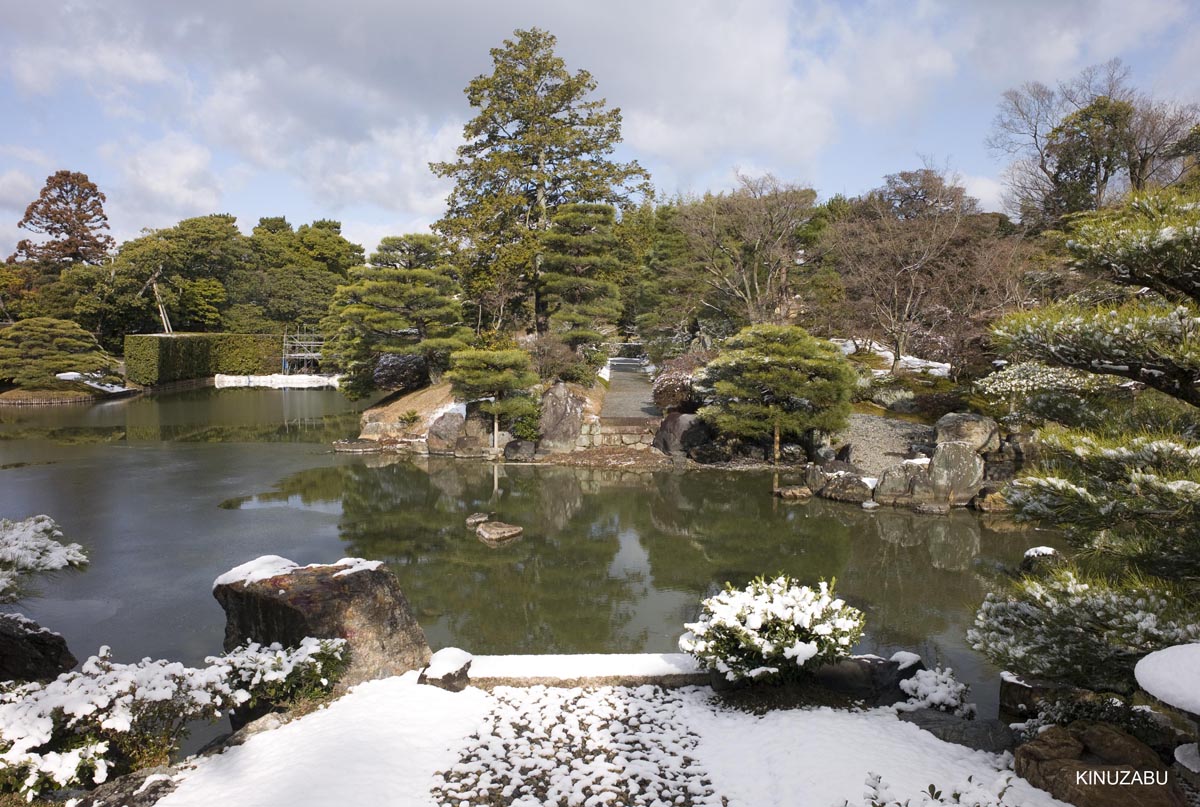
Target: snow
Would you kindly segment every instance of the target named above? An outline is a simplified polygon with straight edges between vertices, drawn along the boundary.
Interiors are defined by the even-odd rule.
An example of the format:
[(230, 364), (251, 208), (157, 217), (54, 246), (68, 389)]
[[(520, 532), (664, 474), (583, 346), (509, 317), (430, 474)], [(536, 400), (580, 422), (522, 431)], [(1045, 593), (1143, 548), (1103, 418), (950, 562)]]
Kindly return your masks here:
[(609, 362), (599, 369), (597, 373), (597, 376), (607, 382), (611, 381), (611, 363)]
[(1030, 558), (1054, 556), (1058, 554), (1054, 548), (1045, 546), (1037, 546), (1026, 550), (1024, 553), (1024, 558)]
[(1200, 642), (1173, 646), (1151, 653), (1140, 660), (1135, 667), (1135, 677), (1140, 687), (1149, 694), (1164, 703), (1194, 715), (1200, 716)]
[(360, 558), (343, 558), (332, 564), (312, 564), (302, 567), (290, 560), (276, 555), (264, 555), (240, 565), (220, 575), (213, 583), (213, 588), (222, 585), (228, 585), (240, 582), (245, 586), (264, 580), (291, 573), (299, 569), (344, 567), (332, 576), (338, 577), (358, 572), (379, 569), (383, 562), (367, 560)]
[(490, 678), (568, 680), (592, 677), (645, 677), (701, 673), (701, 668), (692, 656), (680, 653), (663, 654), (591, 654), (474, 656), (470, 674), (472, 679), (486, 679)]
[(919, 458), (906, 459), (902, 461), (901, 465), (924, 466), (928, 466), (931, 462), (931, 457), (917, 457)]
[(1009, 784), (1006, 802), (1029, 807), (1059, 807), (1060, 803), (1010, 774), (1011, 758), (945, 743), (883, 708), (857, 712), (824, 708), (774, 711), (762, 716), (720, 706), (707, 688), (609, 687), (587, 688), (497, 687), (491, 694), (471, 687), (458, 694), (417, 684), (415, 674), (361, 684), (332, 705), (183, 768), (177, 789), (158, 803), (160, 807), (202, 807), (224, 803), (258, 807), (353, 803), (356, 807), (490, 804), (525, 805), (679, 804), (766, 807), (860, 803), (868, 773), (878, 773), (894, 795), (918, 801), (930, 782), (947, 792), (971, 779), (992, 793)]
[(1200, 744), (1194, 743), (1178, 746), (1174, 753), (1176, 762), (1181, 766), (1195, 773), (1200, 773)]
[(891, 656), (890, 661), (900, 664), (899, 670), (904, 670), (917, 664), (922, 662), (921, 656), (915, 653), (907, 651), (898, 651)]
[(444, 415), (451, 413), (456, 413), (466, 417), (466, 403), (459, 401), (452, 401), (434, 410), (426, 419), (426, 426), (427, 428)]
[(916, 671), (912, 677), (899, 682), (899, 688), (910, 697), (905, 703), (895, 705), (899, 711), (913, 711), (925, 708), (930, 708), (948, 712), (960, 717), (969, 717), (975, 713), (977, 707), (973, 704), (965, 703), (968, 687), (954, 679), (952, 668), (938, 668), (932, 670), (926, 669)]
[(424, 673), (427, 678), (434, 679), (440, 679), (457, 672), (473, 661), (473, 655), (459, 648), (449, 647), (440, 650), (433, 654), (429, 664)]
[(862, 482), (870, 489), (873, 491), (878, 484), (878, 478), (874, 477), (865, 477), (867, 476), (861, 477)]
[(340, 376), (334, 375), (304, 374), (235, 375), (217, 374), (214, 379), (215, 388), (241, 388), (245, 387), (283, 389), (338, 388)]
[[(946, 363), (923, 359), (907, 355), (902, 355), (898, 367), (903, 370), (922, 372), (935, 377), (949, 377), (950, 365)], [(894, 360), (894, 352), (877, 342), (872, 341), (865, 345), (867, 350), (885, 360), (888, 364), (888, 370), (872, 370), (873, 375), (880, 376), (889, 374), (891, 365)], [(855, 352), (855, 340), (834, 338), (829, 340), (840, 348), (843, 353), (847, 355)]]
[(56, 379), (67, 381), (78, 381), (92, 388), (108, 393), (132, 392), (134, 390), (119, 384), (112, 384), (103, 382), (99, 380), (104, 374), (85, 374), (77, 372), (56, 373)]
[(0, 602), (17, 598), (17, 586), (22, 577), (30, 572), (52, 571), (74, 566), (82, 566), (88, 564), (88, 559), (81, 546), (75, 543), (65, 544), (60, 542), (64, 536), (58, 524), (47, 515), (39, 515), (18, 521), (0, 519)]
[(867, 511), (878, 509), (880, 507), (879, 503), (871, 500), (863, 501), (860, 507), (864, 510), (869, 510)]

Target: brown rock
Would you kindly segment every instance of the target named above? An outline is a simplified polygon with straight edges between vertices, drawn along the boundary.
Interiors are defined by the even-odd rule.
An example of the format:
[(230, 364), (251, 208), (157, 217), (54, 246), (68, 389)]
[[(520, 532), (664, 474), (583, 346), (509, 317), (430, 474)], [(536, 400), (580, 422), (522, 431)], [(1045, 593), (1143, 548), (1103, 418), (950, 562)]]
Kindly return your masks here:
[(498, 522), (487, 521), (476, 526), (476, 534), (480, 541), (491, 547), (495, 548), (509, 544), (522, 535), (524, 527)]
[(824, 498), (844, 502), (861, 503), (872, 499), (872, 488), (859, 476), (848, 473), (839, 473), (829, 477), (820, 491), (820, 495)]
[(473, 513), (465, 518), (465, 523), (468, 528), (475, 528), (479, 525), (487, 521), (490, 517), (490, 513)]
[(387, 677), (424, 667), (430, 658), (430, 648), (394, 575), (384, 568), (364, 568), (347, 573), (354, 566), (338, 565), (297, 566), (270, 577), (248, 581), (238, 578), (239, 569), (219, 578), (212, 593), (226, 612), (225, 649), (230, 650), (249, 641), (295, 646), (305, 637), (346, 639), (350, 653), (350, 664), (340, 684), (344, 688), (368, 680)]
[(810, 499), (813, 495), (811, 490), (807, 487), (798, 485), (796, 486), (786, 486), (777, 488), (773, 491), (774, 495), (786, 501), (802, 501)]
[(997, 451), (1000, 447), (999, 430), (996, 421), (988, 417), (965, 413), (950, 413), (941, 417), (935, 425), (936, 431), (935, 443), (939, 444), (950, 442), (967, 442), (972, 450), (980, 453)]
[(453, 454), (457, 442), (462, 435), (465, 419), (462, 414), (455, 412), (450, 412), (441, 416), (431, 424), (427, 434), (427, 446), (430, 454)]
[(1106, 763), (1117, 765), (1127, 765), (1138, 769), (1155, 770), (1165, 769), (1158, 754), (1142, 742), (1123, 730), (1111, 725), (1094, 721), (1080, 720), (1068, 725), (1068, 731), (1083, 744), (1089, 754), (1094, 755)]
[(537, 450), (544, 453), (567, 452), (573, 449), (582, 431), (584, 410), (586, 401), (582, 396), (575, 394), (567, 384), (560, 382), (550, 387), (542, 397), (542, 409), (539, 421), (539, 430), (541, 437)]

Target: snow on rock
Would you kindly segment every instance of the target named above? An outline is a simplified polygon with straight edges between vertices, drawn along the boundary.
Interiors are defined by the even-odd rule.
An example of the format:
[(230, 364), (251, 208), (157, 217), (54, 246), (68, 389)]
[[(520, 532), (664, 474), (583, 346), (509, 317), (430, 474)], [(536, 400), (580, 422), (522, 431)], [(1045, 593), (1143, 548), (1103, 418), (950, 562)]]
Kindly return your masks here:
[(701, 673), (701, 668), (690, 654), (674, 654), (592, 654), (475, 656), (471, 668), (471, 679), (502, 678), (506, 679), (525, 678), (556, 680), (570, 680), (582, 678), (627, 676), (646, 677)]
[(334, 375), (304, 374), (235, 375), (217, 374), (214, 378), (214, 386), (219, 389), (226, 388), (245, 388), (296, 389), (335, 388), (339, 386), (340, 376)]
[(56, 379), (67, 381), (76, 381), (103, 392), (110, 393), (132, 392), (132, 389), (122, 385), (103, 382), (104, 373), (85, 374), (77, 372), (56, 373)]
[(890, 661), (899, 664), (899, 670), (904, 670), (917, 664), (922, 662), (921, 656), (915, 653), (907, 651), (898, 651), (891, 656)]
[(215, 804), (235, 804), (241, 807), (298, 807), (302, 805), (354, 805), (358, 807), (436, 804), (430, 794), (436, 784), (435, 773), (454, 765), (467, 738), (481, 727), (493, 701), (480, 689), (451, 693), (432, 687), (418, 687), (415, 671), (403, 676), (363, 683), (327, 708), (273, 730), (250, 737), (245, 744), (196, 762), (192, 769), (183, 771), (178, 789), (157, 803), (159, 807), (210, 807)]
[(474, 657), (469, 653), (458, 648), (448, 647), (435, 652), (431, 658), (429, 664), (424, 673), (427, 678), (434, 679), (440, 679), (457, 672), (473, 661)]
[(240, 582), (245, 586), (274, 577), (291, 573), (301, 568), (346, 567), (333, 574), (334, 578), (364, 571), (375, 570), (382, 566), (382, 561), (373, 561), (360, 558), (344, 558), (332, 564), (313, 564), (303, 567), (288, 559), (275, 555), (265, 555), (238, 566), (220, 575), (213, 583), (213, 588)]
[(1054, 556), (1058, 554), (1054, 548), (1045, 546), (1037, 546), (1026, 550), (1024, 554), (1024, 558), (1033, 558)]
[(1194, 773), (1200, 773), (1200, 744), (1196, 743), (1192, 743), (1178, 746), (1174, 753), (1175, 760), (1178, 764)]
[(1194, 715), (1200, 716), (1200, 643), (1189, 643), (1166, 648), (1149, 654), (1140, 660), (1135, 667), (1135, 677), (1140, 687), (1146, 692), (1164, 703)]
[(461, 401), (451, 400), (450, 402), (434, 410), (426, 419), (426, 427), (429, 427), (443, 416), (447, 414), (455, 413), (461, 415), (465, 420), (466, 414), (466, 403)]

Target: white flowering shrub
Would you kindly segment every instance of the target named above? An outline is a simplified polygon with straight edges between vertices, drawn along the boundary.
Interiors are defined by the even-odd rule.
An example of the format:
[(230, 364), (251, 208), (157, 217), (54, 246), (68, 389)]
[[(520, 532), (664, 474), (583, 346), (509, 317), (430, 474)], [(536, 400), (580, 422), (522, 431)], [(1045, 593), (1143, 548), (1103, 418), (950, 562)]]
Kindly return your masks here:
[(968, 777), (965, 784), (946, 793), (932, 784), (915, 799), (898, 800), (879, 774), (869, 773), (865, 781), (866, 789), (860, 801), (852, 802), (845, 800), (839, 807), (929, 807), (933, 805), (961, 805), (965, 807), (1013, 807), (1013, 803), (1005, 801), (1005, 796), (1010, 786), (1011, 777), (1000, 778), (990, 789), (974, 781), (973, 777)]
[(913, 711), (924, 708), (930, 708), (950, 713), (959, 717), (972, 718), (976, 711), (975, 705), (966, 702), (969, 686), (958, 681), (953, 674), (953, 669), (938, 667), (932, 670), (919, 670), (911, 677), (899, 682), (900, 689), (909, 696), (907, 701), (896, 706), (899, 711)]
[(0, 790), (16, 791), (30, 799), (46, 791), (66, 787), (89, 787), (131, 770), (167, 762), (185, 736), (189, 721), (220, 718), (225, 709), (260, 700), (270, 700), (282, 693), (308, 692), (314, 675), (329, 686), (344, 667), (344, 640), (305, 640), (296, 650), (284, 650), (278, 646), (239, 648), (227, 656), (207, 659), (209, 667), (191, 668), (177, 662), (147, 659), (131, 664), (113, 662), (107, 646), (88, 659), (78, 672), (68, 672), (47, 683), (0, 684)]
[(861, 636), (865, 620), (863, 613), (834, 596), (833, 583), (820, 582), (816, 588), (800, 585), (786, 575), (769, 581), (760, 577), (743, 589), (736, 589), (728, 584), (725, 591), (703, 601), (699, 621), (684, 625), (688, 632), (680, 639), (679, 648), (693, 656), (707, 668), (723, 675), (730, 681), (792, 677), (804, 670), (845, 657)]
[(1138, 580), (1119, 585), (1102, 579), (1082, 579), (1069, 569), (1061, 569), (1044, 578), (1020, 580), (1008, 594), (989, 594), (981, 606), (967, 638), (972, 647), (987, 656), (994, 664), (1022, 675), (1063, 681), (1088, 689), (1128, 693), (1135, 688), (1133, 669), (1138, 660), (1152, 651), (1177, 644), (1200, 641), (1200, 627), (1185, 597), (1176, 596), (1169, 588)]

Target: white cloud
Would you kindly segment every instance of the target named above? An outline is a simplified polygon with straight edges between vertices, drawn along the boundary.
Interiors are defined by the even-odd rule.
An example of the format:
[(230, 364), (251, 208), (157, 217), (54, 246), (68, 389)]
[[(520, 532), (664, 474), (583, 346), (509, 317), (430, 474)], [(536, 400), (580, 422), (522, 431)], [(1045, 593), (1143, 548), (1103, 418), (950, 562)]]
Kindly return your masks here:
[(220, 182), (211, 167), (211, 154), (208, 148), (179, 133), (168, 133), (160, 139), (148, 142), (139, 139), (103, 146), (102, 153), (117, 169), (117, 181), (108, 197), (110, 205), (110, 218), (124, 223), (135, 223), (138, 228), (167, 226), (184, 217), (219, 212), (222, 201)]
[(12, 51), (9, 61), (10, 69), (15, 82), (19, 88), (29, 93), (44, 94), (50, 93), (62, 82), (72, 79), (83, 79), (96, 93), (109, 95), (115, 87), (127, 84), (151, 84), (167, 81), (172, 75), (166, 66), (162, 55), (129, 44), (106, 41), (93, 41), (84, 46), (79, 41), (66, 45), (38, 45), (17, 47)]
[(1004, 189), (1002, 183), (994, 177), (966, 175), (959, 179), (969, 195), (978, 199), (982, 210), (986, 212), (1002, 212), (1004, 208), (1002, 197)]
[(36, 199), (40, 191), (40, 185), (36, 180), (27, 174), (16, 170), (8, 170), (0, 174), (0, 211), (16, 212), (18, 221), (29, 203)]

